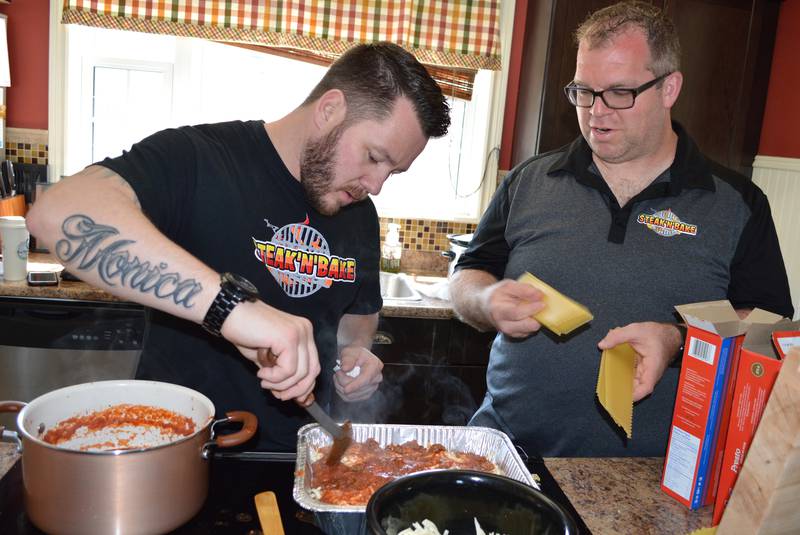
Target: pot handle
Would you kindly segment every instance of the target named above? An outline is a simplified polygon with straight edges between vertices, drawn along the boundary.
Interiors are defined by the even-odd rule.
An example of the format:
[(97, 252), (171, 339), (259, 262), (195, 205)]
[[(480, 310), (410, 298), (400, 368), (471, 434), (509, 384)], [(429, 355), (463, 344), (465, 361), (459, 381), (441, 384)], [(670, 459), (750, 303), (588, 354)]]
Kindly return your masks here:
[[(26, 403), (17, 401), (0, 401), (0, 413), (17, 413), (23, 409), (26, 405)], [(13, 440), (16, 444), (17, 448), (17, 453), (22, 453), (22, 443), (17, 432), (15, 431), (6, 430), (3, 426), (0, 426), (0, 439), (8, 438)]]
[(233, 411), (225, 413), (227, 417), (224, 421), (229, 422), (242, 422), (242, 428), (237, 432), (216, 437), (215, 444), (219, 447), (232, 447), (243, 443), (250, 439), (255, 434), (258, 424), (257, 417), (252, 413), (245, 411)]
[[(211, 427), (212, 440), (204, 445), (202, 449), (202, 457), (207, 460), (210, 456), (210, 450), (211, 446), (216, 446), (222, 448), (237, 446), (249, 440), (256, 433), (258, 422), (257, 417), (252, 413), (245, 411), (231, 411), (226, 413), (226, 418), (221, 419), (214, 421)], [(232, 433), (214, 437), (214, 429), (217, 424), (228, 422), (242, 422), (242, 427), (239, 431)]]
[(0, 413), (13, 413), (21, 411), (26, 405), (26, 403), (18, 401), (0, 401)]

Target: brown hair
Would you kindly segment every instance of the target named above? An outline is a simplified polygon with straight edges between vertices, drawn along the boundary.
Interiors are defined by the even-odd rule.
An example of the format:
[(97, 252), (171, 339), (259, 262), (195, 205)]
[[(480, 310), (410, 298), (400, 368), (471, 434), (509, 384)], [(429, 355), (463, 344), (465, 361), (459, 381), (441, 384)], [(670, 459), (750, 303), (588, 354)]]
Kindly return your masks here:
[(646, 2), (633, 0), (621, 2), (598, 10), (589, 15), (574, 33), (575, 42), (579, 44), (584, 41), (592, 48), (605, 46), (614, 38), (631, 28), (638, 28), (646, 36), (651, 56), (651, 61), (647, 68), (657, 77), (680, 69), (680, 43), (674, 25), (662, 10)]
[(356, 45), (334, 62), (303, 103), (308, 104), (318, 99), (326, 92), (336, 88), (343, 92), (347, 103), (346, 125), (364, 119), (381, 119), (389, 116), (398, 97), (405, 96), (411, 101), (423, 131), (427, 137), (440, 137), (446, 134), (450, 123), (449, 106), (440, 88), (424, 67), (412, 54), (395, 44), (387, 42)]

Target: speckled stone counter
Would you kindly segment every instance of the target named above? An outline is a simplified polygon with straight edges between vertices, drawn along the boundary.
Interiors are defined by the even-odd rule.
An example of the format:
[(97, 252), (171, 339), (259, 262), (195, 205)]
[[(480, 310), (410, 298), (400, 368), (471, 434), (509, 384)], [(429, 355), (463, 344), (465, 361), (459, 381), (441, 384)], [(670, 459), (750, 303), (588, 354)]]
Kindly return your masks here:
[(699, 528), (710, 526), (712, 509), (711, 505), (696, 511), (691, 511), (660, 490), (659, 484), (664, 460), (660, 458), (551, 458), (544, 460), (547, 467), (593, 534), (597, 535), (614, 534), (666, 534), (685, 535)]
[[(48, 286), (30, 287), (25, 281), (9, 282), (0, 278), (0, 296), (7, 297), (32, 298), (64, 299), (86, 301), (114, 301), (121, 302), (122, 300), (107, 292), (80, 281), (65, 281), (61, 280), (57, 286)], [(381, 315), (391, 317), (400, 317), (442, 319), (449, 319), (454, 317), (450, 301), (424, 296), (418, 301), (385, 300)], [(59, 272), (64, 268), (52, 255), (37, 253), (31, 253), (29, 257), (28, 271), (52, 271)], [(445, 280), (445, 278), (428, 277), (432, 282)]]
[[(0, 277), (0, 296), (6, 297), (60, 299), (87, 301), (123, 301), (107, 292), (80, 281), (66, 281), (60, 280), (57, 286), (28, 286), (26, 281), (17, 281), (9, 282)], [(52, 255), (39, 253), (30, 253), (28, 260), (28, 271), (50, 271), (59, 272), (63, 270), (63, 266), (58, 263)]]
[(17, 452), (15, 444), (8, 442), (0, 442), (0, 478), (2, 478), (13, 466), (20, 456)]

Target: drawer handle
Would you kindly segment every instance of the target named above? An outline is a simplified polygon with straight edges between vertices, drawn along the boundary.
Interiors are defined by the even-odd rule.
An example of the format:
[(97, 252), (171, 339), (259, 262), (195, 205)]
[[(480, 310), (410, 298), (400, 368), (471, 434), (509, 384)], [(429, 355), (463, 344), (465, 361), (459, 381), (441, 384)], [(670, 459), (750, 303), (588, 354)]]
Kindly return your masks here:
[(389, 333), (382, 331), (376, 331), (376, 332), (373, 338), (373, 345), (390, 345), (394, 343), (394, 339)]

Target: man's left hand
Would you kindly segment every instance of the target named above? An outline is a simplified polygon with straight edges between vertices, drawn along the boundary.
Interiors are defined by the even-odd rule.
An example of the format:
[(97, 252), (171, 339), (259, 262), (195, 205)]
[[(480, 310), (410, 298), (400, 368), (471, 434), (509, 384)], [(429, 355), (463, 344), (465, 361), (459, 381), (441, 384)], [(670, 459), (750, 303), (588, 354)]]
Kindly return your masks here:
[[(341, 369), (334, 374), (334, 385), (337, 393), (344, 400), (350, 402), (366, 400), (376, 391), (382, 380), (383, 362), (366, 348), (359, 346), (347, 346), (340, 350)], [(354, 377), (348, 375), (357, 365), (360, 369), (360, 373)]]
[(602, 350), (610, 349), (622, 343), (627, 343), (637, 352), (637, 358), (633, 389), (633, 401), (638, 401), (652, 393), (656, 385), (675, 356), (683, 341), (681, 334), (676, 325), (653, 322), (641, 322), (610, 330), (604, 339), (598, 343), (598, 347)]

